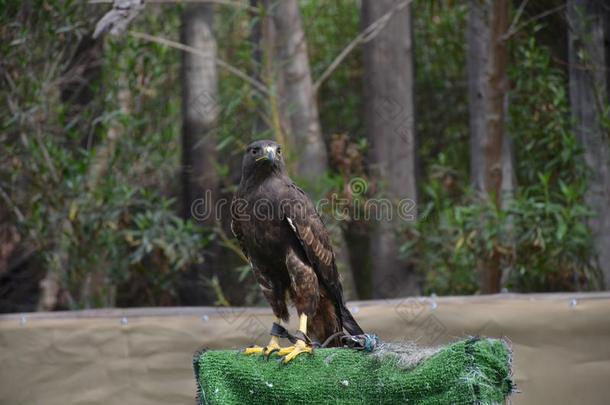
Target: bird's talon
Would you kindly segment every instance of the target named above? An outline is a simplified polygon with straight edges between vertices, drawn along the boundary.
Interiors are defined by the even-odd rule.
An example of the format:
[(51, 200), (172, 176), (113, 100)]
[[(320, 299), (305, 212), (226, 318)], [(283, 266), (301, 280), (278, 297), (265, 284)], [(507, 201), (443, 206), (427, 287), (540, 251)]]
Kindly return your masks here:
[(308, 353), (313, 356), (313, 347), (300, 340), (298, 340), (296, 344), (295, 344), (290, 352), (283, 356), (281, 360), (284, 365), (295, 359), (299, 355), (303, 353)]
[(278, 356), (282, 357), (286, 355), (294, 350), (295, 346), (288, 346), (286, 347), (280, 347), (278, 351), (276, 352)]
[(277, 347), (267, 352), (267, 354), (265, 356), (266, 360), (270, 360), (269, 359), (271, 355), (280, 351), (280, 349), (281, 348)]

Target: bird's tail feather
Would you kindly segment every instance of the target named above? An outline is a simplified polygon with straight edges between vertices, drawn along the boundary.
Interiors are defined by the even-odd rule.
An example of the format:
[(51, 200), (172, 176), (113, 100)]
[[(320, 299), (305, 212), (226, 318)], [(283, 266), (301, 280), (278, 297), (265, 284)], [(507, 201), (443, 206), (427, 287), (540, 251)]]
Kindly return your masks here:
[(365, 333), (353, 317), (351, 313), (347, 307), (344, 304), (341, 309), (341, 315), (343, 327), (350, 335), (361, 335)]

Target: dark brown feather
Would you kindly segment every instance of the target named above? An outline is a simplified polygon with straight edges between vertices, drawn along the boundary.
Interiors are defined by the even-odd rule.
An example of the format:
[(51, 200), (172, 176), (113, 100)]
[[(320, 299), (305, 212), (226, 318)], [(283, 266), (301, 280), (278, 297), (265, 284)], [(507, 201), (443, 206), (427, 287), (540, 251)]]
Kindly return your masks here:
[(279, 165), (266, 165), (248, 154), (257, 145), (278, 145), (270, 141), (260, 141), (250, 146), (244, 158), (242, 180), (232, 203), (232, 229), (252, 267), (265, 297), (278, 317), (287, 320), (286, 297), (287, 291), (299, 314), (309, 315), (309, 333), (321, 342), (344, 327), (352, 334), (361, 334), (362, 331), (345, 306), (342, 289), (329, 236), (322, 221), (309, 197), (291, 181), (285, 172), (282, 161)]

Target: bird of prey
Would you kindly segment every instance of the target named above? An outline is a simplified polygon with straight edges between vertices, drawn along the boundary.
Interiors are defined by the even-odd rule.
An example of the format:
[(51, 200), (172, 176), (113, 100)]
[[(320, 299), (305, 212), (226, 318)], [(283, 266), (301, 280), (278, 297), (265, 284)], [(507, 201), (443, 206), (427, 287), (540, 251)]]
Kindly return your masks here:
[(258, 282), (277, 319), (276, 323), (287, 322), (289, 318), (287, 303), (289, 298), (296, 308), (299, 318), (299, 330), (295, 335), (297, 339), (293, 346), (281, 347), (278, 336), (273, 335), (267, 346), (244, 349), (246, 354), (262, 354), (268, 356), (275, 353), (283, 358), (283, 362), (287, 363), (302, 353), (312, 353), (312, 346), (308, 333), (320, 343), (344, 329), (351, 335), (362, 335), (363, 331), (345, 305), (342, 288), (329, 235), (311, 200), (289, 177), (286, 171), (281, 146), (273, 141), (264, 140), (250, 143), (243, 158), (241, 182), (232, 202), (231, 210), (232, 218), (231, 228), (251, 266)]

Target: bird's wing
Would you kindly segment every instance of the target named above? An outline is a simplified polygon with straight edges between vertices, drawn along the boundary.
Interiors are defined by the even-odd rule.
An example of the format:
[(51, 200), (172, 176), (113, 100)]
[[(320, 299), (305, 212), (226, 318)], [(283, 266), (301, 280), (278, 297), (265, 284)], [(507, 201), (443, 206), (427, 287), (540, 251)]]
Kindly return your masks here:
[(243, 234), (241, 230), (241, 225), (239, 220), (237, 217), (238, 213), (235, 205), (235, 198), (234, 198), (231, 205), (231, 230), (234, 236), (238, 241), (241, 250), (247, 259), (250, 261), (250, 257), (247, 251), (245, 246)]
[(325, 288), (334, 304), (340, 328), (344, 328), (352, 335), (360, 335), (364, 333), (345, 305), (342, 288), (329, 235), (322, 220), (308, 196), (292, 182), (288, 187), (288, 197), (282, 201), (282, 214), (301, 245), (310, 264), (314, 270), (318, 279)]
[(306, 194), (294, 184), (289, 184), (289, 198), (284, 199), (282, 203), (282, 213), (287, 223), (297, 238), (318, 278), (332, 297), (339, 310), (343, 305), (343, 292), (335, 262), (335, 258), (330, 239), (326, 229), (312, 202)]

